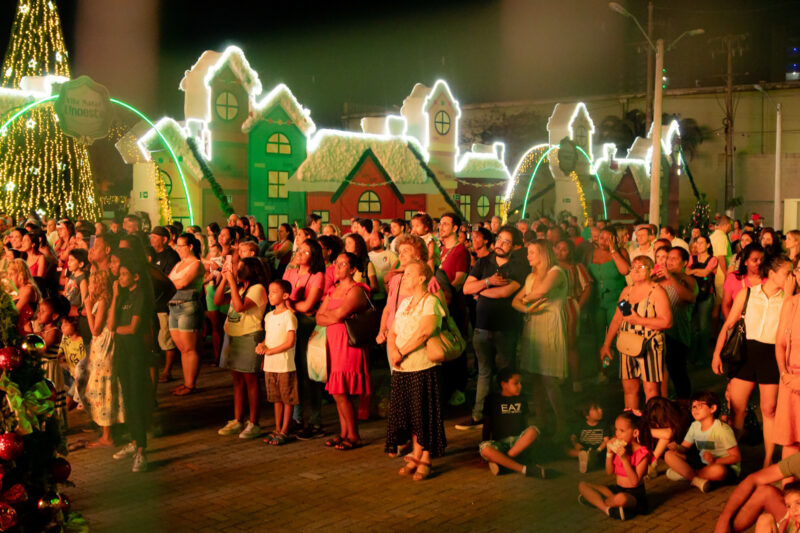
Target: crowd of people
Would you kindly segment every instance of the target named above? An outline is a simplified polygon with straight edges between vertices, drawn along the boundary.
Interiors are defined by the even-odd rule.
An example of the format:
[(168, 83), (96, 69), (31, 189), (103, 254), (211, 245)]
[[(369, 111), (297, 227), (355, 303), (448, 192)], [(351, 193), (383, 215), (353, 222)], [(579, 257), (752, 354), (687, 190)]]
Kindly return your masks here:
[[(398, 474), (424, 481), (447, 448), (444, 411), (468, 403), (469, 414), (454, 424), (456, 430), (484, 429), (477, 449), (494, 475), (506, 470), (542, 478), (547, 475), (542, 456), (543, 441), (578, 459), (579, 471), (602, 466), (617, 478), (614, 486), (580, 483), (580, 500), (622, 520), (648, 510), (644, 481), (666, 463), (668, 479), (687, 481), (705, 493), (719, 483), (738, 483), (741, 471), (740, 442), (764, 439), (763, 469), (745, 478), (721, 514), (718, 531), (800, 525), (792, 510), (800, 489), (788, 484), (783, 493), (768, 484), (800, 471), (800, 364), (797, 287), (800, 231), (778, 232), (761, 226), (759, 217), (744, 225), (721, 215), (708, 227), (688, 227), (688, 243), (670, 226), (613, 224), (589, 218), (582, 227), (574, 216), (557, 222), (547, 217), (504, 225), (498, 216), (472, 227), (452, 212), (435, 219), (420, 212), (407, 221), (354, 218), (345, 232), (311, 214), (302, 227), (280, 224), (271, 243), (261, 223), (251, 216), (230, 215), (225, 225), (183, 227), (179, 222), (152, 227), (147, 219), (130, 213), (121, 221), (103, 222), (0, 218), (4, 246), (0, 275), (16, 306), (18, 333), (41, 335), (47, 347), (43, 362), (63, 401), (57, 414), (64, 425), (71, 408), (85, 409), (98, 429), (98, 438), (88, 446), (113, 447), (112, 427), (123, 423), (132, 440), (113, 454), (114, 459), (133, 457), (132, 471), (147, 471), (147, 434), (154, 407), (156, 384), (175, 380), (173, 367), (180, 358), (181, 381), (170, 393), (178, 397), (196, 394), (202, 384), (201, 360), (230, 371), (233, 385), (233, 416), (217, 433), (247, 439), (261, 437), (270, 447), (322, 436), (323, 398), (332, 397), (340, 425), (323, 444), (342, 452), (362, 446), (358, 422), (370, 417), (371, 396), (378, 393), (370, 371), (382, 363), (390, 372), (385, 453), (405, 458)], [(598, 401), (581, 406), (583, 418), (577, 428), (566, 423), (583, 387), (613, 387), (619, 378), (624, 409), (607, 429)], [(463, 356), (444, 361), (432, 353), (431, 342), (450, 329), (467, 342)], [(707, 368), (720, 376), (720, 391), (693, 390), (688, 368)], [(746, 334), (739, 364), (723, 362), (722, 354), (730, 331), (743, 326)], [(274, 406), (274, 430), (261, 430), (262, 391)], [(758, 384), (761, 426), (753, 421), (750, 397)], [(781, 445), (782, 461), (773, 465), (774, 446)], [(474, 401), (467, 390), (471, 375), (475, 382)]]

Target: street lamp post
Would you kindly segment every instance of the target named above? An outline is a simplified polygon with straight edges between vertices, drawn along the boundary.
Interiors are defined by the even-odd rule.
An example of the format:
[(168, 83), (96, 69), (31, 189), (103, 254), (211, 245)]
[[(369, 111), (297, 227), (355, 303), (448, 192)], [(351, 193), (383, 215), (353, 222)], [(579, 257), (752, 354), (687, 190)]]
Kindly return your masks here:
[(753, 87), (767, 97), (776, 107), (776, 134), (775, 157), (774, 186), (773, 226), (776, 230), (781, 231), (783, 227), (782, 180), (781, 172), (782, 168), (782, 107), (781, 103), (775, 101), (761, 85), (757, 84)]
[(609, 8), (618, 13), (633, 20), (639, 30), (644, 36), (656, 56), (656, 65), (655, 69), (652, 132), (651, 173), (649, 217), (649, 224), (660, 225), (661, 185), (661, 138), (662, 116), (663, 74), (663, 59), (665, 51), (670, 51), (685, 35), (694, 36), (704, 34), (704, 29), (695, 29), (686, 31), (681, 34), (665, 49), (663, 39), (657, 39), (655, 45), (651, 40), (637, 19), (621, 5), (616, 2), (609, 2)]

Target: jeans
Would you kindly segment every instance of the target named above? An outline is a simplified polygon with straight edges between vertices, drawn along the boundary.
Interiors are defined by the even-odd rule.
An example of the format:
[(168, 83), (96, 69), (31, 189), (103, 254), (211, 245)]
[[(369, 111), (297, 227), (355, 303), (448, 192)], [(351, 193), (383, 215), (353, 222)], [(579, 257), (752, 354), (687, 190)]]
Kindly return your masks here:
[(514, 366), (518, 334), (513, 331), (492, 331), (481, 329), (474, 329), (473, 344), (478, 363), (478, 373), (476, 397), (472, 415), (475, 420), (480, 420), (483, 416), (484, 401), (490, 390), (493, 370)]
[(299, 422), (305, 422), (311, 426), (321, 426), (322, 389), (324, 384), (311, 380), (308, 375), (307, 352), (308, 341), (316, 325), (314, 318), (298, 313), (297, 317), (298, 323), (296, 335), (295, 356), (300, 402), (293, 410), (293, 418)]
[(677, 398), (688, 400), (691, 396), (691, 384), (687, 368), (687, 355), (689, 348), (678, 340), (671, 336), (666, 335), (666, 346), (665, 359), (669, 377), (672, 381), (674, 386)]
[(693, 317), (693, 344), (691, 353), (692, 357), (692, 362), (696, 364), (702, 364), (710, 361), (709, 353), (710, 349), (711, 329), (711, 317), (714, 305), (714, 297), (712, 296), (696, 302)]
[(125, 422), (133, 439), (138, 447), (146, 448), (147, 440), (147, 429), (153, 402), (152, 384), (149, 373), (150, 366), (147, 353), (141, 339), (137, 336), (116, 334), (115, 339), (115, 349), (113, 359), (115, 370), (119, 380), (122, 395), (125, 417)]

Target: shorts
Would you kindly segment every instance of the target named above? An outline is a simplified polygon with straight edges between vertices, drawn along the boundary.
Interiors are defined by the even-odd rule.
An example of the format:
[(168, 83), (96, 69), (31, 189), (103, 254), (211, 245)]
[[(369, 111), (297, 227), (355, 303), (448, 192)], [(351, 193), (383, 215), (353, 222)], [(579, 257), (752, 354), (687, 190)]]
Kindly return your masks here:
[(663, 380), (665, 360), (664, 359), (665, 343), (663, 335), (657, 335), (650, 340), (646, 342), (645, 354), (637, 357), (620, 354), (620, 379), (639, 379), (645, 382), (652, 382), (659, 383)]
[(482, 452), (483, 448), (489, 447), (493, 448), (501, 453), (506, 454), (520, 439), (530, 428), (534, 429), (538, 435), (540, 430), (535, 426), (530, 426), (517, 436), (511, 436), (497, 440), (482, 441), (479, 445), (479, 452)]
[(165, 351), (176, 349), (176, 346), (169, 332), (169, 313), (161, 312), (157, 314), (159, 323), (158, 338), (158, 344), (161, 350)]
[(629, 494), (635, 498), (636, 502), (636, 506), (632, 508), (626, 508), (626, 518), (631, 515), (627, 510), (632, 509), (632, 515), (646, 514), (648, 513), (648, 508), (647, 497), (644, 483), (640, 483), (638, 486), (630, 488), (622, 487), (616, 484), (607, 485), (607, 488), (614, 494), (624, 493)]
[(282, 373), (270, 372), (265, 372), (266, 391), (267, 395), (267, 402), (274, 403), (280, 402), (286, 405), (299, 405), (299, 400), (297, 374), (296, 371)]
[(169, 330), (175, 330), (185, 332), (199, 331), (203, 327), (204, 315), (200, 302), (195, 300), (191, 300), (180, 303), (169, 304)]
[(780, 373), (777, 365), (775, 349), (775, 345), (762, 343), (754, 340), (746, 339), (746, 348), (745, 359), (741, 367), (731, 373), (730, 377), (759, 384), (778, 385), (780, 378)]
[[(739, 481), (741, 469), (741, 464), (728, 465), (724, 465), (726, 470), (726, 475), (724, 479), (717, 483), (722, 484), (737, 484)], [(700, 470), (708, 465), (702, 461), (698, 450), (694, 447), (686, 456), (686, 462), (696, 471)]]

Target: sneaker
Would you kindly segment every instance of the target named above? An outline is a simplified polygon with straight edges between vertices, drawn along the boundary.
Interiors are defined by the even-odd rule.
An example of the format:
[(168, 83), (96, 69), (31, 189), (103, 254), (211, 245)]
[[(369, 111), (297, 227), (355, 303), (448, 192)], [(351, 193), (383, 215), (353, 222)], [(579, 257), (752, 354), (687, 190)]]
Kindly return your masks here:
[(685, 478), (681, 475), (671, 468), (670, 468), (666, 471), (665, 475), (669, 480), (676, 481), (686, 481), (686, 478)]
[(652, 479), (656, 479), (658, 475), (658, 462), (654, 462), (656, 463), (652, 463), (648, 466), (647, 477), (652, 480)]
[(224, 427), (218, 430), (218, 434), (224, 436), (236, 434), (242, 431), (242, 423), (237, 420), (230, 420)]
[(705, 493), (709, 492), (711, 486), (711, 482), (705, 478), (695, 477), (691, 482), (691, 484), (697, 487), (701, 492)]
[(464, 404), (466, 400), (465, 396), (463, 392), (459, 390), (455, 390), (452, 394), (448, 402), (450, 406), (455, 406), (453, 407), (459, 406)]
[(135, 454), (136, 450), (136, 445), (132, 442), (130, 442), (117, 452), (113, 454), (113, 458), (117, 460), (125, 458)]
[(244, 429), (239, 435), (239, 439), (250, 439), (258, 437), (261, 431), (259, 426), (252, 423), (252, 422), (248, 421)]
[(537, 464), (526, 465), (525, 476), (528, 477), (542, 479), (546, 479), (547, 475), (546, 469), (544, 466)]
[(144, 451), (135, 452), (133, 460), (132, 472), (143, 472), (147, 471), (148, 465), (146, 457)]
[(621, 521), (625, 521), (625, 512), (623, 507), (611, 507), (608, 511), (608, 516)]
[(483, 420), (475, 420), (471, 415), (455, 425), (455, 429), (459, 430), (463, 430), (480, 429), (483, 427)]
[(500, 471), (500, 467), (497, 463), (491, 462), (489, 462), (488, 465), (490, 472), (495, 476), (499, 475)]
[(578, 454), (579, 466), (579, 472), (583, 474), (587, 472), (588, 466), (589, 456), (589, 452), (585, 450), (580, 450)]
[(319, 425), (314, 425), (312, 426), (307, 426), (297, 431), (296, 436), (298, 440), (309, 440), (314, 438), (318, 436), (322, 433), (322, 427)]

